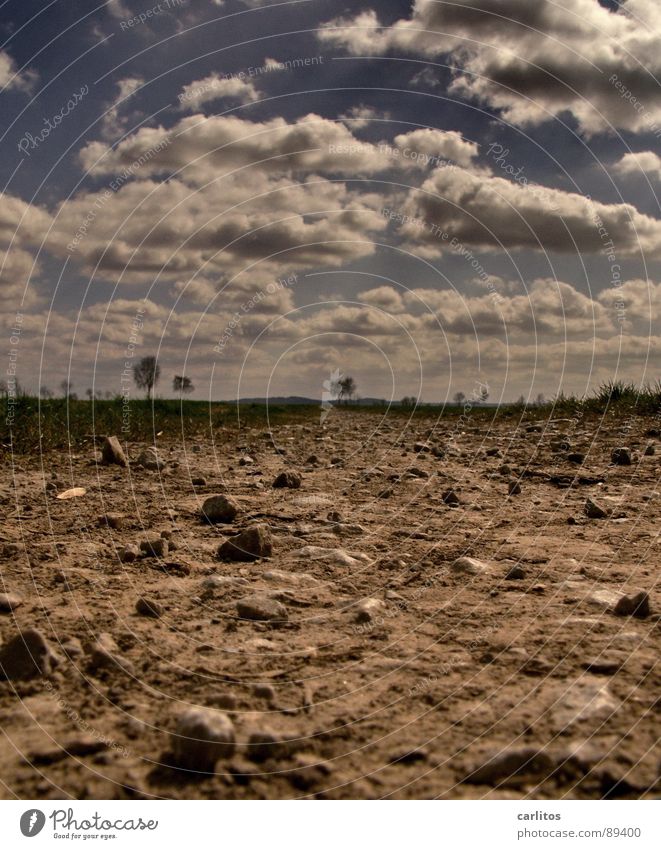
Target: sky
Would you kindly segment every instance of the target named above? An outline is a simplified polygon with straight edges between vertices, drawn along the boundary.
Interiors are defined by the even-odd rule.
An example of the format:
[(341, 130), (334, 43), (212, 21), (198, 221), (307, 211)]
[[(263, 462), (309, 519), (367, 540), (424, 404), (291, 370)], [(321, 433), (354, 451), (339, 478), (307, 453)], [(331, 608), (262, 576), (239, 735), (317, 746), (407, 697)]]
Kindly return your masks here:
[(606, 380), (657, 381), (661, 349), (661, 7), (656, 0), (466, 0), (381, 0), (377, 3), (328, 0), (146, 0), (50, 0), (5, 0), (0, 9), (0, 279), (7, 379), (58, 393), (64, 380), (79, 394), (137, 394), (129, 378), (140, 357), (156, 355), (162, 373), (155, 394), (170, 398), (174, 375), (188, 375), (200, 400), (297, 395), (323, 399), (334, 374), (352, 375), (362, 397), (443, 401), (459, 391), (476, 398), (487, 386), (490, 402), (590, 391)]

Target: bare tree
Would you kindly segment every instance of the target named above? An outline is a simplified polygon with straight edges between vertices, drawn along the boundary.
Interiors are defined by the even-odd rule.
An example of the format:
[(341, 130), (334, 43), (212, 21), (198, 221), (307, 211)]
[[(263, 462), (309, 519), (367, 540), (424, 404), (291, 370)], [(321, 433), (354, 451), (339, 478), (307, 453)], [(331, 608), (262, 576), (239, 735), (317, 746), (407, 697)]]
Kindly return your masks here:
[(63, 379), (59, 385), (60, 388), (64, 397), (70, 397), (72, 394), (73, 386), (74, 384), (68, 379)]
[(486, 386), (483, 386), (481, 390), (480, 391), (479, 401), (482, 403), (486, 403), (490, 395), (489, 390)]
[(173, 390), (175, 393), (188, 394), (194, 391), (194, 385), (191, 379), (186, 376), (175, 375), (173, 382)]
[(148, 356), (142, 358), (139, 363), (134, 366), (133, 371), (134, 382), (139, 389), (145, 389), (147, 394), (147, 399), (151, 400), (153, 387), (157, 384), (160, 377), (160, 368), (154, 356)]
[(40, 386), (40, 397), (44, 400), (50, 400), (53, 396), (53, 392), (45, 385)]
[(537, 406), (543, 406), (546, 402), (546, 400), (544, 394), (540, 392), (537, 396), (536, 402)]
[(404, 396), (400, 403), (402, 407), (408, 409), (412, 409), (416, 407), (418, 403), (417, 397), (413, 396)]
[(455, 404), (460, 405), (462, 405), (466, 399), (466, 394), (461, 391), (457, 391), (454, 396), (454, 400)]

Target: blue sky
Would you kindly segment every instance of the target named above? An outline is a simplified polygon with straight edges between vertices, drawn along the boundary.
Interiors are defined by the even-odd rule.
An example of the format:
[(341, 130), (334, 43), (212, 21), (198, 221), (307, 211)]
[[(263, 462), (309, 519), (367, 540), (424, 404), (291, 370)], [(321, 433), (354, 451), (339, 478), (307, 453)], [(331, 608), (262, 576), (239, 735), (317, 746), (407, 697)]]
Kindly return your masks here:
[(126, 363), (156, 353), (163, 373), (157, 392), (168, 396), (174, 373), (192, 377), (198, 398), (291, 394), (319, 396), (334, 370), (354, 375), (361, 395), (438, 400), (486, 383), (493, 399), (583, 391), (606, 379), (657, 380), (661, 294), (661, 213), (657, 196), (661, 175), (661, 9), (651, 0), (630, 0), (621, 6), (595, 0), (492, 0), (355, 3), (314, 0), (281, 3), (240, 0), (145, 3), (7, 2), (2, 6), (0, 65), (1, 141), (0, 282), (8, 338), (18, 312), (23, 318), (17, 360), (18, 378), (33, 389), (70, 379), (78, 391), (119, 392)]

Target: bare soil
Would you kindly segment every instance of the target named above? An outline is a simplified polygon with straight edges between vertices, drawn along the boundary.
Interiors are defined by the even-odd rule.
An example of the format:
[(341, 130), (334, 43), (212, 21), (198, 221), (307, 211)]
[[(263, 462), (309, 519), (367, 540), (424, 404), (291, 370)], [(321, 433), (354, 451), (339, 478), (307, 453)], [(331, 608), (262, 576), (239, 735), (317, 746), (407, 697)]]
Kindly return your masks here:
[[(405, 419), (333, 409), (325, 423), (219, 433), (215, 440), (157, 443), (163, 471), (100, 464), (90, 452), (14, 458), (1, 488), (0, 590), (23, 601), (0, 615), (0, 643), (5, 646), (20, 632), (38, 628), (57, 657), (50, 672), (0, 682), (0, 791), (5, 798), (581, 798), (658, 796), (660, 707), (659, 481), (660, 455), (644, 454), (654, 422), (642, 419), (546, 420), (519, 422), (515, 417), (468, 426), (464, 419)], [(235, 726), (236, 751), (219, 759), (211, 775), (180, 768), (173, 754), (172, 737), (179, 713), (192, 704), (226, 711)], [(256, 522), (271, 527), (273, 556), (251, 562), (222, 562), (215, 555), (220, 542)], [(265, 622), (238, 618), (236, 601), (255, 594), (285, 606), (286, 621)], [(223, 492), (237, 501), (240, 510), (229, 524), (206, 524), (199, 515), (204, 498)], [(124, 547), (162, 536), (170, 536), (170, 552), (120, 563)], [(649, 615), (617, 615), (613, 608), (619, 596), (649, 592)], [(278, 473), (295, 470), (303, 477), (300, 489), (271, 487)], [(590, 519), (583, 510), (588, 496), (607, 509), (608, 519)], [(478, 559), (485, 571), (460, 572), (455, 561), (464, 556)], [(630, 447), (632, 465), (612, 464), (612, 449)], [(247, 746), (257, 731), (272, 733), (272, 746)], [(162, 609), (160, 619), (136, 610), (140, 598)], [(111, 635), (107, 660), (92, 645), (102, 634)], [(55, 496), (79, 486), (86, 494), (64, 500)], [(146, 445), (128, 444), (131, 462)], [(572, 451), (586, 454), (582, 465), (567, 459)], [(457, 494), (459, 505), (446, 504), (448, 489)], [(515, 480), (522, 492), (508, 494)]]

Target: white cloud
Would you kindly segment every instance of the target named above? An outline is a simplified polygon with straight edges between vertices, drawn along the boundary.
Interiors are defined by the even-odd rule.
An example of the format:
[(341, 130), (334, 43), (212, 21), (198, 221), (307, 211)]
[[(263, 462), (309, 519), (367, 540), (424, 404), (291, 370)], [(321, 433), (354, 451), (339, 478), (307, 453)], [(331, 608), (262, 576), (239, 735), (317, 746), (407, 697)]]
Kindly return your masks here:
[(258, 100), (261, 95), (250, 79), (244, 79), (239, 75), (221, 76), (215, 72), (206, 77), (192, 82), (184, 87), (178, 97), (180, 110), (196, 110), (205, 103), (212, 102), (220, 98), (233, 99), (245, 104)]
[(38, 76), (35, 71), (29, 69), (19, 73), (12, 57), (5, 50), (0, 50), (0, 89), (16, 89), (24, 91), (30, 91), (33, 87), (37, 80)]
[(625, 176), (631, 175), (646, 176), (652, 179), (661, 180), (661, 158), (657, 154), (650, 151), (643, 152), (633, 152), (625, 154), (613, 167), (614, 172), (620, 175)]

